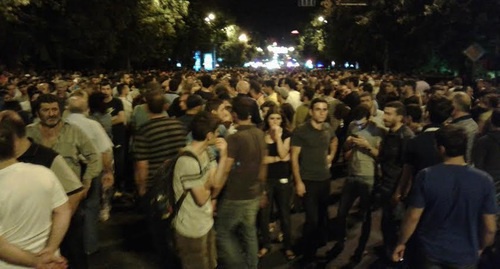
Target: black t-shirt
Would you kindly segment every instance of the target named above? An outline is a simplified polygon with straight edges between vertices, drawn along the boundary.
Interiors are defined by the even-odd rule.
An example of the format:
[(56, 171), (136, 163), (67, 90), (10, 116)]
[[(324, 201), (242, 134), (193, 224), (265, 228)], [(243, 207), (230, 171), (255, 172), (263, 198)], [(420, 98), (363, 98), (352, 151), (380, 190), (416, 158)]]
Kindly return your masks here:
[(380, 150), (378, 157), (382, 172), (382, 184), (385, 189), (389, 190), (393, 190), (401, 174), (404, 162), (403, 162), (408, 142), (414, 135), (410, 128), (404, 125), (395, 132), (389, 131), (383, 139), (381, 143)]
[(409, 141), (408, 140), (407, 150), (405, 156), (405, 163), (414, 166), (414, 176), (421, 170), (428, 167), (435, 165), (443, 161), (441, 156), (439, 153), (435, 139), (435, 132), (440, 128), (437, 126), (426, 126), (423, 131), (423, 132)]
[[(113, 138), (112, 136), (113, 143), (115, 146), (120, 145), (125, 145), (126, 143), (126, 137), (125, 130), (126, 132), (125, 124), (123, 123), (119, 123), (117, 124), (113, 124), (112, 127), (112, 132)], [(113, 99), (109, 102), (104, 104), (107, 113), (111, 115), (111, 117), (117, 116), (120, 111), (124, 111), (124, 109), (123, 104), (121, 100), (117, 98), (111, 98)]]
[[(281, 161), (277, 162), (268, 164), (268, 178), (273, 179), (289, 178), (291, 172), (290, 169), (290, 161)], [(277, 145), (275, 142), (271, 143), (272, 144), (267, 143), (268, 152), (268, 156), (279, 156), (278, 152)], [(282, 141), (285, 141), (286, 139), (291, 137), (291, 133), (287, 130), (283, 129), (283, 132), (281, 137)]]
[(415, 104), (419, 105), (420, 103), (420, 102), (419, 98), (415, 95), (411, 96), (407, 98), (404, 98), (403, 100), (403, 104), (406, 105)]
[(181, 116), (177, 118), (183, 125), (185, 128), (187, 132), (187, 133), (191, 132), (191, 124), (194, 118), (194, 115), (184, 114), (186, 115)]
[(212, 92), (207, 92), (200, 90), (199, 90), (194, 93), (195, 94), (196, 94), (203, 98), (203, 99), (209, 101), (207, 100), (211, 100), (215, 98), (215, 94)]

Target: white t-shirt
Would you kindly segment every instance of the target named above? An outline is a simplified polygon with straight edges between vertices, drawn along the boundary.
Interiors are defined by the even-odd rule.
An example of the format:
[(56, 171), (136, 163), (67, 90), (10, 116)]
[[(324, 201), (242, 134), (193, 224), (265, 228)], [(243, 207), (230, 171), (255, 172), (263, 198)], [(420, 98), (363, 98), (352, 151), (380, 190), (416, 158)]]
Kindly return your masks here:
[(300, 99), (300, 92), (294, 90), (290, 90), (289, 94), (286, 100), (286, 104), (287, 103), (291, 104), (294, 109), (294, 110), (298, 110), (297, 109), (302, 103)]
[[(8, 242), (22, 249), (36, 254), (44, 248), (48, 239), (52, 223), (52, 215), (53, 209), (63, 205), (68, 199), (62, 187), (54, 173), (47, 168), (37, 165), (25, 163), (16, 163), (0, 170), (0, 235)], [(11, 265), (0, 260), (0, 268), (4, 269), (25, 268), (21, 266)]]
[[(193, 238), (199, 238), (207, 234), (213, 226), (214, 223), (212, 206), (210, 198), (203, 206), (199, 207), (194, 200), (192, 195), (188, 193), (173, 223), (176, 231), (183, 236)], [(200, 159), (202, 171), (201, 174), (197, 160), (189, 156), (183, 156), (179, 158), (175, 166), (173, 182), (176, 200), (180, 198), (185, 189), (187, 191), (194, 187), (203, 186), (208, 178), (209, 170), (216, 165), (215, 159), (212, 162), (206, 150)], [(190, 150), (189, 145), (184, 150)]]

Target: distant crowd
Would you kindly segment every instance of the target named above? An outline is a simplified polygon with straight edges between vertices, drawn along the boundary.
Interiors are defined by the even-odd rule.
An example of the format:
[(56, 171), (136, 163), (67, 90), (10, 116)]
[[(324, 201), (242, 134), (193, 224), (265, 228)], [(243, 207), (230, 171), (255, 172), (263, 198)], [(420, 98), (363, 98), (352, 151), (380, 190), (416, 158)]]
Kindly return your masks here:
[[(493, 80), (479, 79), (466, 85), (460, 77), (430, 83), (418, 77), (345, 71), (255, 71), (242, 69), (197, 73), (191, 71), (84, 74), (78, 73), (13, 74), (5, 71), (0, 74), (0, 268), (88, 268), (88, 257), (99, 250), (98, 223), (113, 217), (113, 204), (119, 199), (133, 199), (147, 220), (150, 247), (156, 251), (159, 268), (258, 268), (260, 259), (272, 252), (271, 231), (279, 226), (283, 256), (301, 268), (316, 268), (320, 261), (335, 259), (345, 249), (349, 213), (359, 198), (357, 215), (363, 222), (357, 247), (347, 266), (353, 267), (362, 260), (370, 233), (374, 203), (381, 206), (383, 242), (379, 256), (386, 269), (404, 265), (413, 268), (476, 268), (484, 251), (490, 253), (495, 239), (500, 188), (500, 90)], [(175, 218), (170, 222), (157, 216), (147, 195), (160, 186), (156, 180), (166, 161), (174, 158), (175, 162), (172, 182)], [(347, 172), (333, 228), (329, 226), (330, 181), (339, 175), (344, 166)], [(291, 208), (306, 212), (301, 238), (292, 238)], [(324, 257), (316, 253), (329, 239), (336, 242)]]

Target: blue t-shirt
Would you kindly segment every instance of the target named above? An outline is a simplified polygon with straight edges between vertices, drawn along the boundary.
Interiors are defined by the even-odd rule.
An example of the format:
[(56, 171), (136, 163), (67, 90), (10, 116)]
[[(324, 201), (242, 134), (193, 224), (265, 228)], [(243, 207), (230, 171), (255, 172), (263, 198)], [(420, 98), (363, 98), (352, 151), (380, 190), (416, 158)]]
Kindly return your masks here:
[(416, 208), (425, 208), (415, 234), (418, 241), (424, 252), (429, 258), (441, 262), (459, 265), (469, 265), (477, 263), (478, 258), (480, 226), (482, 226), (482, 214), (497, 214), (497, 207), (495, 199), (495, 189), (491, 177), (486, 173), (477, 169), (467, 166), (440, 164), (424, 169), (418, 173), (409, 197), (409, 206)]

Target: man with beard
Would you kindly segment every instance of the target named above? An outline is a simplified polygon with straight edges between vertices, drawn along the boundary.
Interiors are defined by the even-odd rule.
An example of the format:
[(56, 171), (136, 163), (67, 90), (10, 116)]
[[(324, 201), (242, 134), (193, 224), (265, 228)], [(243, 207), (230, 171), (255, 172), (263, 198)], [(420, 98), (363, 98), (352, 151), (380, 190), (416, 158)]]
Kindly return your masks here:
[(310, 268), (315, 266), (314, 262), (314, 258), (316, 251), (320, 245), (320, 239), (322, 235), (325, 235), (327, 227), (328, 211), (327, 211), (331, 177), (329, 169), (337, 150), (338, 141), (334, 133), (325, 122), (328, 112), (328, 103), (323, 99), (317, 98), (312, 100), (309, 109), (310, 120), (294, 130), (291, 141), (292, 148), (291, 153), (292, 170), (295, 182), (296, 190), (298, 196), (303, 197), (305, 212), (306, 214), (303, 235), (304, 245), (304, 258), (303, 262), (304, 268)]
[[(105, 95), (104, 104), (107, 113), (110, 114), (112, 121), (112, 132), (113, 152), (115, 168), (115, 186), (118, 191), (124, 191), (126, 183), (123, 173), (125, 170), (124, 164), (125, 160), (125, 152), (128, 152), (127, 147), (128, 143), (127, 138), (127, 131), (125, 125), (126, 118), (123, 104), (121, 100), (113, 97), (112, 92), (111, 84), (109, 80), (102, 80), (100, 84), (100, 91)], [(133, 185), (130, 181), (127, 185)]]
[[(84, 188), (83, 194), (85, 197), (90, 188), (92, 180), (101, 174), (102, 168), (101, 158), (91, 141), (79, 128), (61, 120), (62, 111), (60, 101), (56, 96), (49, 94), (43, 94), (38, 97), (35, 109), (40, 122), (29, 125), (26, 130), (28, 137), (32, 138), (34, 142), (41, 144), (54, 150), (62, 156), (76, 175), (81, 177)], [(63, 255), (68, 258), (68, 261), (71, 268), (87, 268), (87, 258), (85, 254), (83, 242), (83, 218), (82, 205), (73, 216), (70, 227), (61, 247)], [(85, 162), (85, 169), (83, 169), (81, 162)]]
[(383, 118), (385, 126), (390, 130), (383, 139), (381, 143), (378, 159), (381, 169), (382, 174), (379, 187), (379, 191), (381, 196), (382, 210), (382, 220), (381, 227), (386, 254), (391, 253), (394, 248), (397, 241), (398, 223), (397, 218), (403, 216), (397, 216), (397, 209), (391, 200), (404, 165), (403, 158), (408, 140), (412, 138), (414, 135), (410, 128), (404, 124), (404, 118), (406, 114), (405, 106), (400, 101), (394, 101), (386, 104), (384, 111)]

